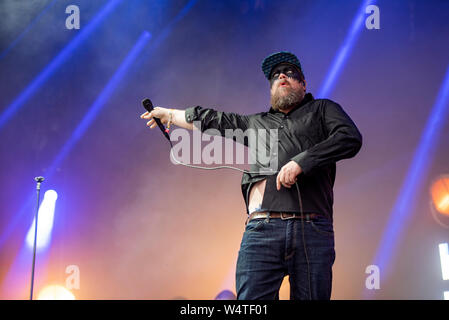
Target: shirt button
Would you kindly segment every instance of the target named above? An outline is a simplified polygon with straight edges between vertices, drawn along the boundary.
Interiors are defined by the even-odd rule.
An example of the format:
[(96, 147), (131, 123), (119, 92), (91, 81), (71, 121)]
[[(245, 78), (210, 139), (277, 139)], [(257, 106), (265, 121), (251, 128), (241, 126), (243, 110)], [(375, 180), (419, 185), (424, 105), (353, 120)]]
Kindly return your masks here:
[(283, 129), (285, 127), (282, 125), (281, 124), (280, 129)]

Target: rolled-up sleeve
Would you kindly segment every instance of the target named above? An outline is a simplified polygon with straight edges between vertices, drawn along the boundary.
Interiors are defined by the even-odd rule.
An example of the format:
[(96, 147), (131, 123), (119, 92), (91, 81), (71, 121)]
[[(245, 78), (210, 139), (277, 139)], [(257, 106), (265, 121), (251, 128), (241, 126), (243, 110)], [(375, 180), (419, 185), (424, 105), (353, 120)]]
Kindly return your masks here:
[(339, 160), (353, 157), (360, 151), (362, 144), (362, 136), (355, 124), (342, 108), (339, 104), (327, 99), (323, 99), (322, 110), (322, 122), (327, 138), (308, 149), (298, 154), (291, 159), (300, 165), (304, 174), (307, 174), (316, 169), (338, 161)]

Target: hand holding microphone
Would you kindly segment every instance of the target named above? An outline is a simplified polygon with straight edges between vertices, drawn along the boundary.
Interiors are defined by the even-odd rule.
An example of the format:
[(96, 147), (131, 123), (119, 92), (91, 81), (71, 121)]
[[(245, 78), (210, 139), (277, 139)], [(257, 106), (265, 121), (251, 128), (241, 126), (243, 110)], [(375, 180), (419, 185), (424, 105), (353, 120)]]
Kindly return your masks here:
[[(171, 125), (176, 125), (185, 129), (194, 130), (193, 122), (187, 122), (186, 119), (185, 110), (181, 110), (158, 107), (153, 108), (153, 105), (150, 99), (146, 98), (142, 102), (143, 107), (148, 111), (144, 113), (139, 118), (149, 120), (147, 124), (151, 129), (158, 126), (166, 138), (170, 141), (169, 131)], [(163, 127), (166, 123), (167, 128)]]
[(156, 127), (158, 121), (156, 120), (160, 120), (161, 124), (168, 124), (168, 123), (170, 119), (170, 115), (171, 109), (164, 108), (160, 107), (153, 107), (151, 103), (148, 99), (147, 99), (142, 102), (142, 103), (147, 111), (140, 116), (143, 119), (151, 120), (147, 122), (147, 127), (148, 125), (151, 129), (155, 127)]
[(151, 119), (151, 120), (147, 122), (147, 127), (148, 126), (152, 129), (157, 126), (156, 119), (156, 118), (160, 120), (162, 124), (168, 124), (169, 119), (170, 115), (170, 109), (160, 107), (156, 107), (150, 112), (147, 111), (140, 116), (143, 119)]
[[(143, 99), (142, 104), (147, 111), (147, 112), (143, 113), (140, 117), (144, 119), (151, 119), (147, 122), (147, 126), (149, 126), (152, 130), (157, 124), (167, 139), (170, 141), (169, 133), (169, 129), (171, 124), (173, 120), (173, 109), (169, 109), (158, 107), (153, 108), (153, 105), (150, 99)], [(167, 128), (164, 127), (164, 124), (167, 124)]]

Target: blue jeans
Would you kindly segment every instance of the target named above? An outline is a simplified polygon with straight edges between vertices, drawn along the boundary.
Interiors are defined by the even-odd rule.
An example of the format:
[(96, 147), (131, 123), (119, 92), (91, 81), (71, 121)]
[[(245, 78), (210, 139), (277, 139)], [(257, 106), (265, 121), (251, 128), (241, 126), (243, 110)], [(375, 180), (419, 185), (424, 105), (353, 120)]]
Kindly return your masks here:
[[(289, 275), (290, 287), (290, 299), (299, 300), (317, 299), (322, 300), (329, 300), (331, 296), (332, 280), (332, 268), (335, 258), (333, 223), (328, 219), (322, 216), (308, 220), (295, 219), (283, 220), (279, 218), (261, 219), (254, 219), (248, 222), (242, 239), (237, 262), (236, 273), (236, 280), (237, 300), (275, 300), (279, 299), (279, 292), (284, 276)], [(307, 248), (305, 252), (304, 242)]]

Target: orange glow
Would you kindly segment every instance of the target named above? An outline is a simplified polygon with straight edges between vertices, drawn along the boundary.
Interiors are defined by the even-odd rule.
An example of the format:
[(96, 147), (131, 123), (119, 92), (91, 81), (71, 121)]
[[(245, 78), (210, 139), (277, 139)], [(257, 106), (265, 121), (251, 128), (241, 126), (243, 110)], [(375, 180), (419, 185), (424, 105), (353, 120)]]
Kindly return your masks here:
[(431, 187), (431, 195), (433, 202), (433, 204), (437, 211), (442, 214), (449, 215), (449, 177), (446, 176), (437, 180)]
[(60, 285), (50, 285), (45, 287), (40, 291), (40, 292), (37, 298), (37, 300), (75, 300), (75, 297), (71, 291)]

